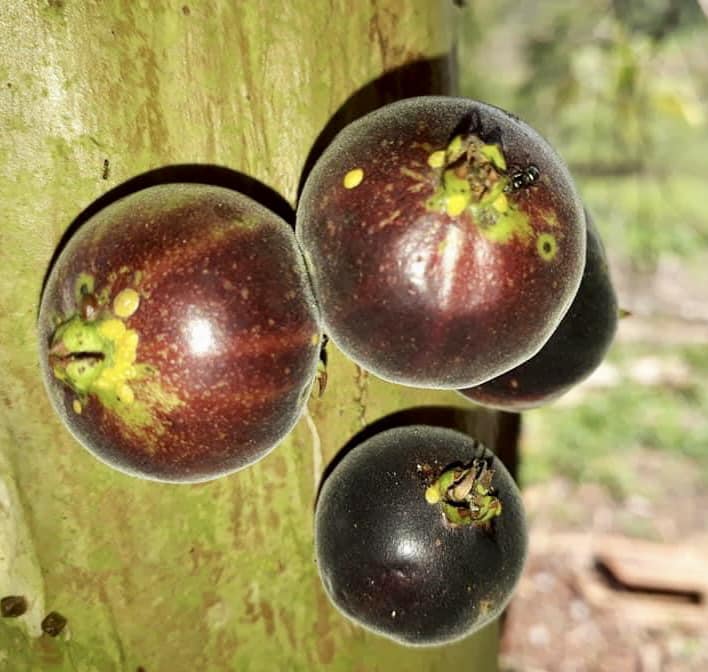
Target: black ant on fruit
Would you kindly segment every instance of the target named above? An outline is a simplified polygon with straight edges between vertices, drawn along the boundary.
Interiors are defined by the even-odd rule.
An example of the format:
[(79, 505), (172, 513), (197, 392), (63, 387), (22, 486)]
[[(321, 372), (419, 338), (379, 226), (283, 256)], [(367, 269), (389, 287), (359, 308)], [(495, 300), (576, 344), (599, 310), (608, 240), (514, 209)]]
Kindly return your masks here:
[(517, 191), (528, 187), (535, 183), (540, 178), (540, 170), (534, 165), (530, 165), (522, 170), (517, 170), (511, 174), (510, 181), (505, 190), (508, 191)]

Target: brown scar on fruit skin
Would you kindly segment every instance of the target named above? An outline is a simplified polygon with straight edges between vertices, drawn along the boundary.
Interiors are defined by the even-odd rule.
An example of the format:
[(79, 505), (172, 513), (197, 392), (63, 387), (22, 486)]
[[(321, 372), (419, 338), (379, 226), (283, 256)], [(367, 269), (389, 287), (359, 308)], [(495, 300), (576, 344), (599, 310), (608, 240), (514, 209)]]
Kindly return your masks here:
[(393, 212), (387, 217), (379, 222), (378, 228), (381, 229), (396, 221), (401, 215), (401, 211), (402, 210), (398, 209)]

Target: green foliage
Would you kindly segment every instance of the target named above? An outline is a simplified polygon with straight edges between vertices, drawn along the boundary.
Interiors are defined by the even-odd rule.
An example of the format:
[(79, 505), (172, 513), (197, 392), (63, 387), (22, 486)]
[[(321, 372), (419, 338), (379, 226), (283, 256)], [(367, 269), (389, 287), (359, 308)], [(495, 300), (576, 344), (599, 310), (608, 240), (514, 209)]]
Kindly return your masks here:
[(475, 29), (463, 43), (462, 56), (467, 67), (462, 74), (462, 93), (510, 108), (541, 131), (568, 162), (603, 236), (609, 239), (612, 252), (646, 270), (654, 268), (662, 254), (693, 255), (708, 242), (708, 214), (702, 204), (703, 176), (708, 174), (708, 158), (700, 141), (708, 132), (708, 114), (705, 101), (708, 94), (708, 23), (694, 0), (656, 0), (640, 3), (630, 0), (590, 0), (585, 3), (538, 2), (497, 4), (483, 0), (474, 7)]
[[(635, 267), (648, 271), (654, 267), (662, 255), (677, 255), (689, 261), (699, 263), (708, 244), (708, 219), (703, 202), (699, 195), (704, 186), (704, 180), (701, 176), (684, 174), (650, 178), (640, 181), (633, 177), (584, 177), (578, 180), (582, 192), (593, 214), (606, 246), (617, 257), (631, 260)], [(607, 196), (609, 191), (614, 195), (610, 200)]]

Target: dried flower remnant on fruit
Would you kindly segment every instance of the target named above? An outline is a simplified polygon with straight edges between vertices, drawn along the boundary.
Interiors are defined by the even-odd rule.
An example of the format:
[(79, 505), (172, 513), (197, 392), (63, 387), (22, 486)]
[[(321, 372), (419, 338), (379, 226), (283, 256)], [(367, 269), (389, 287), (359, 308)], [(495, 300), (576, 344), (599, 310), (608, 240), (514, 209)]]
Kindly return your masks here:
[(21, 616), (26, 613), (28, 606), (26, 598), (23, 596), (11, 595), (0, 598), (0, 615), (4, 618), (15, 618)]
[(506, 243), (515, 237), (525, 243), (529, 242), (533, 233), (526, 214), (507, 199), (511, 178), (507, 171), (507, 162), (500, 144), (486, 143), (473, 134), (455, 136), (444, 150), (437, 150), (428, 155), (428, 164), (437, 174), (438, 184), (434, 194), (426, 201), (426, 207), (430, 210), (443, 213), (450, 217), (458, 217), (467, 212), (484, 236), (495, 242)]
[[(434, 193), (426, 202), (426, 209), (443, 213), (452, 218), (468, 213), (472, 221), (487, 239), (495, 243), (505, 244), (515, 239), (527, 246), (532, 243), (534, 232), (527, 214), (517, 206), (513, 199), (515, 193), (535, 184), (541, 177), (539, 169), (533, 164), (523, 169), (509, 169), (501, 145), (495, 142), (486, 142), (473, 133), (455, 136), (445, 149), (432, 151), (428, 156), (426, 163), (439, 174), (437, 187)], [(545, 241), (537, 241), (537, 250), (544, 260), (549, 261), (556, 257), (557, 242), (554, 238), (552, 248), (548, 248)], [(548, 225), (553, 226), (558, 223), (552, 213)]]
[(502, 502), (495, 496), (492, 484), (494, 472), (483, 459), (475, 459), (469, 466), (456, 466), (446, 469), (433, 484), (426, 489), (425, 496), (427, 502), (432, 505), (440, 504), (445, 517), (451, 524), (485, 526), (502, 513)]
[(508, 181), (504, 173), (506, 166), (506, 160), (499, 146), (485, 143), (475, 135), (470, 134), (464, 137), (460, 135), (454, 137), (445, 150), (437, 150), (428, 155), (428, 164), (435, 169), (441, 171), (437, 190), (427, 203), (429, 209), (444, 212), (450, 216), (457, 216), (473, 205), (490, 205), (502, 193)]
[(52, 637), (57, 637), (63, 631), (67, 624), (67, 619), (56, 611), (53, 611), (45, 616), (41, 623), (41, 628), (44, 633)]

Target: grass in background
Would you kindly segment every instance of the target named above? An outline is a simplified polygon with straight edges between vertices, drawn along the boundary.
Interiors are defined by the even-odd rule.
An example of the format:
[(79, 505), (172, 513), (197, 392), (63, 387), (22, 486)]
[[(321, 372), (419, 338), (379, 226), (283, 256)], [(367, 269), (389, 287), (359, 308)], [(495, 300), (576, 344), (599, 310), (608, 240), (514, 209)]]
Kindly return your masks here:
[(640, 451), (658, 451), (690, 460), (696, 464), (704, 484), (708, 486), (708, 377), (695, 374), (708, 371), (708, 350), (705, 346), (661, 347), (651, 344), (618, 343), (613, 348), (603, 370), (614, 372), (614, 379), (601, 386), (589, 384), (571, 392), (567, 400), (526, 413), (521, 478), (522, 484), (531, 484), (561, 475), (577, 483), (590, 481), (604, 484), (619, 498), (638, 488), (631, 465), (631, 459)]

